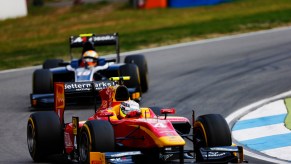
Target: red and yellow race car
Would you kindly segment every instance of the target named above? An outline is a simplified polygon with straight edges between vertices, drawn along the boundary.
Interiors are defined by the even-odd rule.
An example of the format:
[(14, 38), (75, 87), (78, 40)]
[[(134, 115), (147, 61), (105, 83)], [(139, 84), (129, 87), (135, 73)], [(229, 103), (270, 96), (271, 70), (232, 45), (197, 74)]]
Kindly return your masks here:
[[(29, 152), (34, 161), (44, 161), (53, 154), (60, 154), (65, 155), (67, 160), (83, 163), (141, 163), (177, 161), (184, 164), (185, 159), (198, 162), (230, 162), (239, 163), (244, 161), (243, 156), (243, 148), (240, 146), (233, 146), (232, 143), (230, 130), (225, 120), (221, 115), (215, 114), (202, 115), (197, 118), (192, 113), (192, 123), (186, 117), (170, 116), (167, 115), (175, 113), (175, 109), (171, 108), (145, 107), (141, 107), (135, 102), (131, 100), (127, 88), (123, 85), (114, 85), (103, 89), (99, 91), (95, 90), (101, 85), (96, 86), (95, 82), (82, 82), (66, 83), (60, 82), (54, 84), (55, 100), (55, 111), (49, 111), (37, 112), (30, 115), (27, 126), (27, 140)], [(64, 113), (67, 98), (71, 96), (82, 96), (82, 94), (96, 96), (98, 93), (102, 100), (101, 106), (95, 108), (95, 113), (85, 121), (80, 121), (78, 117), (73, 117), (72, 122), (64, 123)], [(130, 77), (115, 77), (110, 80), (121, 83)], [(193, 148), (186, 150), (186, 140), (191, 141)], [(193, 134), (189, 134), (192, 130)]]

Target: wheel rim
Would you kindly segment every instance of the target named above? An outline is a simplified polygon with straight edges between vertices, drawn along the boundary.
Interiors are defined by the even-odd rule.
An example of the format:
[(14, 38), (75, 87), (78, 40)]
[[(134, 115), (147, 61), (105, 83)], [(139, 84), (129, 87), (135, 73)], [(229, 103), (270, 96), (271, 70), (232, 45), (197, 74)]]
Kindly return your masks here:
[(199, 146), (207, 146), (206, 143), (205, 137), (202, 129), (201, 128), (197, 128), (197, 130), (196, 128), (194, 134), (196, 139), (199, 140)]
[(206, 138), (205, 138), (203, 130), (199, 127), (197, 127), (196, 129), (195, 127), (193, 134), (194, 132), (193, 136), (194, 135), (196, 139), (194, 142), (194, 149), (196, 156), (196, 161), (203, 161), (203, 158), (201, 153), (200, 152), (200, 148), (203, 147), (207, 146), (206, 142)]
[(31, 126), (33, 125), (29, 123), (27, 129), (27, 140), (28, 148), (30, 153), (33, 153), (35, 149), (35, 142), (36, 144), (35, 137), (35, 131), (33, 126)]
[(82, 133), (80, 147), (80, 160), (83, 162), (88, 160), (89, 152), (90, 151), (89, 148), (90, 144), (89, 139), (87, 133)]

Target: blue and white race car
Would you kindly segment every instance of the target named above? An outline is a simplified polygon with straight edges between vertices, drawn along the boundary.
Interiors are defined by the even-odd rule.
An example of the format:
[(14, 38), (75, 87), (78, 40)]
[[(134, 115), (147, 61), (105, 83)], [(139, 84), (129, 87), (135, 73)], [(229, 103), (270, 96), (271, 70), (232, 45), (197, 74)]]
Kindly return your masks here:
[[(143, 54), (139, 54), (126, 56), (123, 63), (120, 62), (119, 36), (117, 32), (113, 34), (104, 34), (100, 35), (92, 34), (81, 34), (78, 36), (73, 36), (69, 37), (71, 62), (65, 62), (61, 59), (48, 59), (43, 64), (43, 68), (34, 71), (33, 76), (32, 93), (30, 94), (31, 106), (34, 107), (52, 107), (54, 103), (54, 88), (53, 86), (54, 82), (95, 82), (94, 85), (99, 84), (95, 87), (95, 91), (114, 85), (115, 83), (107, 79), (111, 77), (122, 76), (130, 76), (130, 80), (123, 83), (128, 89), (130, 93), (131, 99), (139, 101), (141, 99), (141, 95), (148, 90), (148, 73), (147, 62)], [(110, 45), (115, 46), (116, 58), (112, 59), (97, 56), (94, 48), (102, 46), (107, 46)], [(95, 103), (99, 98), (93, 100), (86, 97), (78, 97), (78, 99), (72, 97), (72, 101), (67, 101), (69, 105), (71, 102), (75, 102), (72, 104), (80, 103), (85, 105)], [(73, 48), (82, 48), (82, 57), (75, 59), (71, 53)], [(82, 86), (73, 85), (72, 87), (82, 90)], [(95, 65), (89, 65), (93, 62), (98, 63)], [(86, 57), (85, 53), (89, 53)], [(91, 93), (98, 95), (97, 91), (96, 93)]]

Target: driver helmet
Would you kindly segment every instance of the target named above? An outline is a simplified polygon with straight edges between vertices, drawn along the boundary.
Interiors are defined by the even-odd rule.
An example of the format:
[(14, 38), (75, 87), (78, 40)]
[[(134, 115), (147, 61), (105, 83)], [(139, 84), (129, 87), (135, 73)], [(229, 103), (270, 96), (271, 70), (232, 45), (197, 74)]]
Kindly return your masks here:
[(140, 109), (139, 104), (136, 102), (132, 100), (128, 100), (128, 101), (121, 102), (120, 107), (120, 116), (121, 118), (130, 117), (134, 117), (139, 116), (141, 112)]
[(85, 53), (83, 55), (82, 60), (85, 65), (86, 66), (90, 67), (94, 67), (97, 66), (98, 62), (98, 58), (99, 56), (97, 52), (93, 50), (87, 50), (89, 51), (85, 51)]

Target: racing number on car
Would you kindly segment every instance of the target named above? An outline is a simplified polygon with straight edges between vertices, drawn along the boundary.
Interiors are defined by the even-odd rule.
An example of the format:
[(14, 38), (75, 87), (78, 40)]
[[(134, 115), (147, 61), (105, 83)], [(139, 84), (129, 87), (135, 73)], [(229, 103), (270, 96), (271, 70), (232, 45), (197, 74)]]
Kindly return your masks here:
[(154, 127), (159, 128), (165, 128), (167, 126), (162, 123), (156, 123), (154, 126)]
[(79, 73), (76, 75), (81, 76), (86, 76), (90, 75), (91, 71), (85, 71), (81, 72), (77, 72)]

